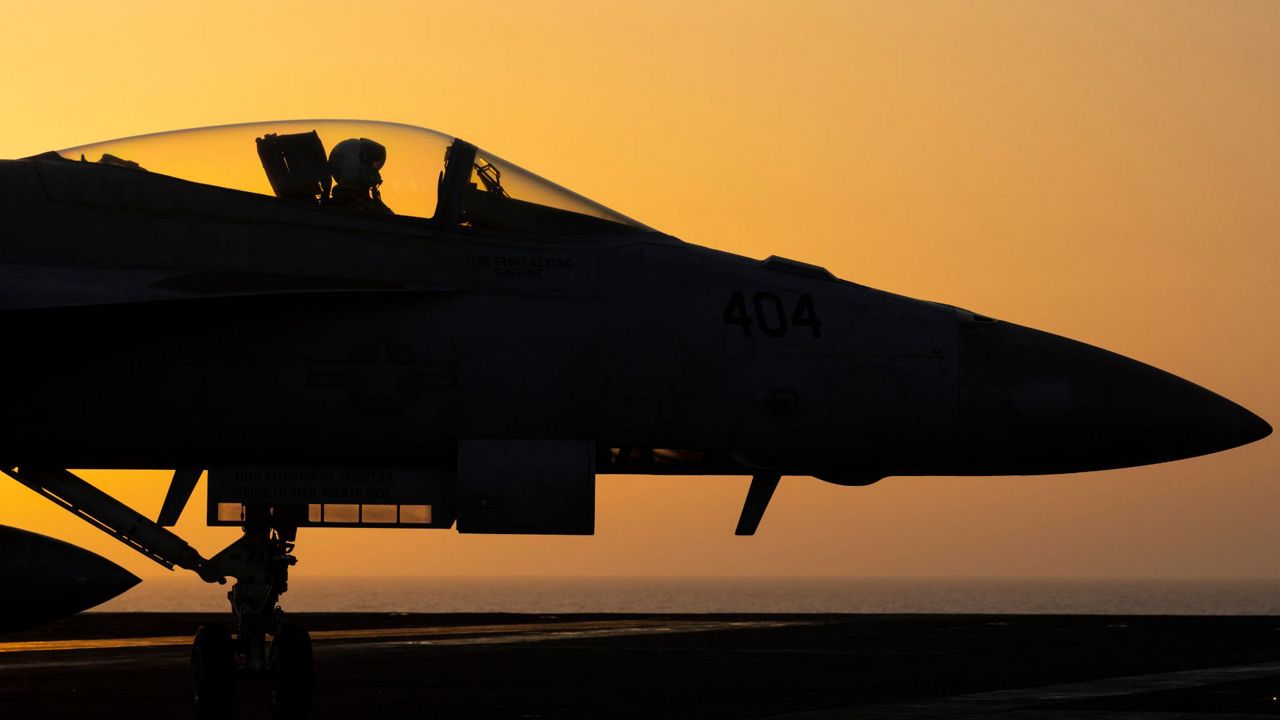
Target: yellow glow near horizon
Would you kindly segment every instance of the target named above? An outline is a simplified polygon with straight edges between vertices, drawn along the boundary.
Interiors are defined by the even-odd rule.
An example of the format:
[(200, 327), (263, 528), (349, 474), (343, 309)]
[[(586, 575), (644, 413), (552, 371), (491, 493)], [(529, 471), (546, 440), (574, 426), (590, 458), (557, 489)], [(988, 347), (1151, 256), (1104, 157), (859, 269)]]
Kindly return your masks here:
[[(136, 133), (285, 117), (365, 117), (425, 126), (460, 136), (626, 215), (685, 240), (755, 257), (777, 254), (823, 265), (842, 277), (900, 293), (947, 302), (1097, 344), (1180, 374), (1280, 422), (1280, 241), (1280, 4), (1268, 2), (867, 2), (807, 0), (791, 3), (586, 2), (532, 3), (219, 3), (215, 9), (150, 0), (127, 6), (58, 1), (9, 7), (0, 37), (8, 112), (0, 116), (0, 156), (14, 157)], [(590, 538), (490, 537), (396, 530), (303, 530), (297, 574), (783, 575), (1276, 577), (1279, 440), (1271, 439), (1228, 453), (1161, 466), (1069, 477), (892, 479), (867, 488), (841, 488), (805, 478), (784, 479), (755, 539), (732, 536), (746, 479), (605, 477), (599, 483), (598, 535)], [(102, 553), (147, 576), (159, 569), (13, 483), (0, 485), (0, 522), (52, 534)], [(87, 476), (151, 514), (159, 508), (166, 479), (162, 473), (94, 472)], [(203, 503), (196, 501), (178, 528), (208, 554), (234, 538), (234, 530), (202, 527)]]

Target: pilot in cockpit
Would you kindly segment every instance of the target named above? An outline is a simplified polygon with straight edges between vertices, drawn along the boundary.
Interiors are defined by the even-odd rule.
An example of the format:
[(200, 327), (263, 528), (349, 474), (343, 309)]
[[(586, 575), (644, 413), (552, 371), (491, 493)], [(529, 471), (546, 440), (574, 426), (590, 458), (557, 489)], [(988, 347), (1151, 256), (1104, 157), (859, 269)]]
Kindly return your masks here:
[(368, 212), (393, 213), (381, 198), (379, 188), (382, 182), (380, 171), (386, 160), (386, 149), (380, 143), (364, 138), (353, 138), (339, 142), (329, 155), (329, 168), (335, 184), (327, 201), (329, 205)]

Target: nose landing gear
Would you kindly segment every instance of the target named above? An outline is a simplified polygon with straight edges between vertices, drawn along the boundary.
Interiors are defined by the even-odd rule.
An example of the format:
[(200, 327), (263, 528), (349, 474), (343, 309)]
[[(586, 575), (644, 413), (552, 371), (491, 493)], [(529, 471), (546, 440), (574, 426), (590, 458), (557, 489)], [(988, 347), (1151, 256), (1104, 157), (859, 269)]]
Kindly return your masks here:
[[(236, 674), (267, 675), (271, 685), (273, 720), (305, 720), (310, 715), (312, 686), (312, 648), (307, 630), (286, 621), (277, 600), (287, 590), (288, 568), (297, 562), (292, 554), (299, 519), (289, 512), (305, 512), (305, 507), (288, 509), (265, 505), (244, 505), (243, 536), (208, 561), (178, 536), (63, 468), (0, 465), (0, 471), (168, 569), (179, 567), (194, 571), (206, 582), (224, 584), (229, 577), (237, 579), (228, 595), (231, 605), (235, 634), (219, 624), (202, 626), (193, 640), (191, 662), (193, 700), (198, 720), (227, 720), (231, 714)], [(160, 518), (173, 524), (181, 510), (193, 482), (190, 469), (176, 471), (174, 485), (182, 487), (167, 499)]]
[[(265, 675), (270, 683), (273, 720), (304, 720), (310, 716), (312, 686), (312, 651), (310, 637), (306, 630), (297, 624), (286, 622), (278, 601), (288, 587), (288, 568), (298, 561), (292, 554), (297, 526), (286, 524), (276, 517), (271, 507), (246, 506), (244, 530), (241, 538), (211, 559), (209, 563), (237, 581), (228, 593), (234, 622), (233, 663), (242, 675)], [(233, 687), (221, 687), (227, 700), (208, 692), (202, 705), (195, 659), (201, 650), (199, 634), (193, 648), (193, 681), (197, 689), (195, 699), (198, 718), (228, 718)]]

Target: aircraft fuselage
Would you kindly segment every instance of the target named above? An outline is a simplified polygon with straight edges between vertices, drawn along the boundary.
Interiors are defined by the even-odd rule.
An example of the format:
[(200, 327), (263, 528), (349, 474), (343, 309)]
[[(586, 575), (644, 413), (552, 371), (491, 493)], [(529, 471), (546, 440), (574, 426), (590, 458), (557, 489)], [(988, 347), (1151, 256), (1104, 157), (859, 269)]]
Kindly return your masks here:
[(9, 405), (1, 430), (13, 461), (75, 467), (163, 468), (258, 464), (291, 465), (411, 466), (452, 462), (459, 438), (569, 438), (595, 441), (601, 472), (725, 473), (761, 467), (859, 485), (889, 475), (1025, 474), (1100, 469), (1174, 459), (1241, 444), (1270, 431), (1255, 415), (1204, 389), (1132, 360), (1046, 333), (838, 280), (819, 268), (776, 258), (763, 262), (679, 242), (659, 233), (566, 237), (439, 229), (426, 220), (338, 212), (116, 167), (51, 159), (0, 163), (5, 224), (0, 249), (0, 327), (11, 348), (2, 382)]

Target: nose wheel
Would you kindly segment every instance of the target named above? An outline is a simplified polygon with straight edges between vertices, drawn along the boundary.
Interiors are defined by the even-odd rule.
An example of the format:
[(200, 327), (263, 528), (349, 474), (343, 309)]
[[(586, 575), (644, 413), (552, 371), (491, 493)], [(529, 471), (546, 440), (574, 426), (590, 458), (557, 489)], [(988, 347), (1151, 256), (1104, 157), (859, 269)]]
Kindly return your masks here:
[(313, 682), (312, 649), (309, 633), (298, 624), (287, 622), (277, 600), (287, 590), (288, 568), (297, 562), (292, 554), (297, 527), (276, 525), (271, 508), (248, 507), (242, 537), (208, 562), (236, 580), (228, 595), (234, 620), (235, 636), (221, 625), (204, 626), (197, 632), (192, 649), (193, 696), (197, 720), (228, 720), (231, 716), (236, 676), (264, 676), (270, 686), (272, 720), (305, 720), (310, 717)]
[(195, 636), (192, 647), (191, 666), (194, 709), (197, 720), (221, 720), (230, 717), (234, 693), (236, 662), (234, 645), (229, 631), (223, 625), (207, 625), (199, 628)]
[(270, 682), (272, 714), (273, 720), (304, 720), (310, 716), (313, 681), (313, 665), (311, 640), (308, 632), (302, 626), (286, 622), (271, 643), (268, 664)]

